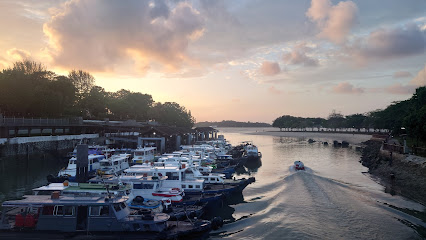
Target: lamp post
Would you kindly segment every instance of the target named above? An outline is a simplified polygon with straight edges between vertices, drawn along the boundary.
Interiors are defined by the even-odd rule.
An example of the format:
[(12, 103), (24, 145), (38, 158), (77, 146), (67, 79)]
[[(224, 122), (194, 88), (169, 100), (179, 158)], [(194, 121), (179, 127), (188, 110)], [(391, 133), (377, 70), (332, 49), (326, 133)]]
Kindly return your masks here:
[[(403, 138), (403, 154), (405, 154), (409, 151), (407, 151), (406, 138), (407, 134), (405, 133), (401, 134), (401, 135)], [(405, 132), (406, 132), (405, 129), (405, 127), (401, 127), (401, 130)]]

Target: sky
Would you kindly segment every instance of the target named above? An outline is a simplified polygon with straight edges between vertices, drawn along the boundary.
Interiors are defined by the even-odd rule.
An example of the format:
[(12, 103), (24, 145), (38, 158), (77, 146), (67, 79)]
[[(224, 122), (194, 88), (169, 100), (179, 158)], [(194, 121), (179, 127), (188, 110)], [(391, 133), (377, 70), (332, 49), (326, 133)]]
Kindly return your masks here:
[(96, 84), (108, 91), (126, 90), (151, 94), (156, 102), (176, 102), (190, 110), (197, 122), (229, 120), (270, 123), (279, 116), (288, 115), (303, 117), (326, 117), (333, 111), (346, 115), (368, 112), (385, 108), (393, 102), (410, 98), (417, 87), (426, 85), (426, 0), (356, 0), (350, 1), (310, 0), (196, 0), (190, 1), (168, 0), (145, 1), (133, 0), (71, 0), (67, 1), (47, 0), (30, 1), (12, 0), (0, 0), (0, 69), (4, 69), (17, 61), (28, 59), (43, 63), (50, 70), (63, 75), (74, 69), (80, 69), (91, 73), (96, 78)]

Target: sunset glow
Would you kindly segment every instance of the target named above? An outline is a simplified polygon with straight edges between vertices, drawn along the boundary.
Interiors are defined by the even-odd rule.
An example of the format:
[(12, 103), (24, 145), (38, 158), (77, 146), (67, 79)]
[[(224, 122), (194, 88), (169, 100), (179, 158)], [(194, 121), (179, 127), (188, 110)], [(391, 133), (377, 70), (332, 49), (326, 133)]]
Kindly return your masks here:
[(17, 61), (29, 59), (42, 63), (57, 73), (66, 75), (70, 70), (81, 69), (90, 72), (96, 79), (96, 84), (108, 91), (116, 91), (122, 89), (150, 94), (156, 102), (170, 101), (179, 103), (191, 111), (197, 122), (229, 120), (271, 123), (276, 118), (282, 115), (306, 117), (326, 117), (333, 109), (345, 115), (367, 112), (384, 108), (393, 102), (409, 98), (417, 87), (426, 85), (426, 4), (425, 0), (391, 1), (332, 1), (328, 0), (296, 1), (223, 1), (170, 1), (165, 0), (147, 1), (78, 0), (62, 1), (18, 1), (6, 0), (0, 2), (0, 26), (4, 33), (0, 37), (0, 69), (4, 69)]

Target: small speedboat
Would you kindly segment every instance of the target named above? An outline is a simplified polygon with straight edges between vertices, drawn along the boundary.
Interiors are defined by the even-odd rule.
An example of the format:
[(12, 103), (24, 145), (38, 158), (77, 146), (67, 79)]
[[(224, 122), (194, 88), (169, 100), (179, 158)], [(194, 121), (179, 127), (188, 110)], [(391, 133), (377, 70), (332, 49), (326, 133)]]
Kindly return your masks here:
[(297, 170), (305, 170), (304, 164), (300, 161), (295, 161), (294, 164), (294, 168)]

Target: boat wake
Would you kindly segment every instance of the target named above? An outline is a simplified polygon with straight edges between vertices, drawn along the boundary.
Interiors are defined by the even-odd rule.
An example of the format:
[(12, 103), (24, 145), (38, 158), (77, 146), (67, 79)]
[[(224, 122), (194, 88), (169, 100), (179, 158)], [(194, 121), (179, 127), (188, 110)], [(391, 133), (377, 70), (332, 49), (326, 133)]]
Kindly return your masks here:
[[(220, 231), (213, 234), (211, 238), (276, 239), (372, 239), (414, 239), (419, 237), (413, 227), (408, 227), (407, 221), (415, 226), (422, 223), (386, 203), (389, 196), (367, 191), (362, 188), (316, 175), (309, 167), (304, 171), (293, 171), (290, 167), (290, 175), (266, 186), (262, 186), (261, 191), (258, 191), (259, 197), (254, 197), (241, 204), (233, 206), (235, 210), (234, 216), (237, 220), (225, 225)], [(400, 204), (404, 201), (400, 199), (392, 204)]]

